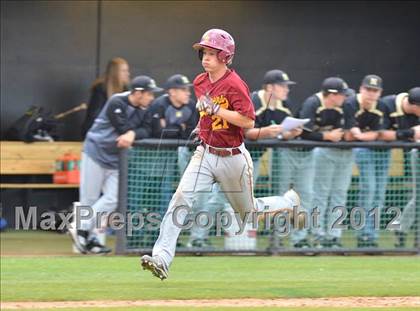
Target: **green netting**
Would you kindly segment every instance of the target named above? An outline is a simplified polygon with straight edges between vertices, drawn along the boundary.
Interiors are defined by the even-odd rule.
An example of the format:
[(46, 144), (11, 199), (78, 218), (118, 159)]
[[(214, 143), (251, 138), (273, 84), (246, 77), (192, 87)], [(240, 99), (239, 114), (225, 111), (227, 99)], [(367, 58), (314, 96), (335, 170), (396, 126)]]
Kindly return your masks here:
[[(342, 149), (320, 147), (314, 148), (261, 148), (251, 147), (250, 151), (254, 162), (255, 197), (278, 195), (292, 187), (299, 192), (302, 200), (302, 211), (307, 211), (310, 219), (317, 206), (319, 229), (309, 222), (310, 228), (297, 230), (289, 226), (289, 234), (280, 232), (286, 227), (279, 223), (277, 229), (273, 229), (273, 222), (268, 229), (268, 220), (260, 220), (258, 229), (247, 228), (242, 235), (232, 234), (235, 228), (224, 230), (218, 237), (215, 225), (207, 229), (197, 225), (188, 230), (183, 230), (178, 241), (177, 251), (205, 252), (220, 251), (238, 252), (300, 250), (308, 248), (320, 250), (341, 249), (409, 249), (418, 248), (420, 215), (418, 202), (420, 166), (418, 149), (374, 149), (364, 148)], [(191, 155), (191, 148), (183, 147), (142, 147), (131, 148), (128, 158), (127, 213), (140, 212), (144, 218), (151, 213), (158, 213), (153, 216), (163, 216)], [(125, 251), (150, 251), (158, 236), (159, 228), (144, 219), (146, 225), (139, 229), (134, 230), (126, 236)], [(217, 212), (231, 211), (230, 205), (215, 186), (212, 192), (198, 199), (194, 207), (195, 212), (203, 211), (213, 215)]]

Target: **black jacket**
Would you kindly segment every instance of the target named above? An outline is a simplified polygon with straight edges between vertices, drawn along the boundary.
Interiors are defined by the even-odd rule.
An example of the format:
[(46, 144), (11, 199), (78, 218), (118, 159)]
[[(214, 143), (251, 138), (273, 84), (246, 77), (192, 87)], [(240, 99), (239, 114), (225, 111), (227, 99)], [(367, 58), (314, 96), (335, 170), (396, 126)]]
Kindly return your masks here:
[(107, 97), (106, 88), (103, 82), (94, 86), (91, 91), (90, 97), (85, 119), (82, 125), (82, 138), (85, 138), (86, 134), (93, 124), (95, 119), (99, 114), (104, 106), (108, 98)]

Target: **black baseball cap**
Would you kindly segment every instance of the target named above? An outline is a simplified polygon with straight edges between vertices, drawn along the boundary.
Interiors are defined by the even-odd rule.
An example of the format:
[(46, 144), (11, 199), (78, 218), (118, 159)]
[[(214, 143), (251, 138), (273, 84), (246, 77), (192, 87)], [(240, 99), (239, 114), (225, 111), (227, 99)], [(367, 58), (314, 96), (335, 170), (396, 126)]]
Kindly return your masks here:
[(383, 88), (383, 83), (382, 78), (376, 75), (371, 74), (366, 76), (365, 76), (362, 82), (361, 86), (368, 88), (382, 90)]
[(177, 74), (175, 74), (168, 78), (168, 79), (165, 86), (166, 89), (177, 88), (184, 88), (192, 86), (192, 84), (189, 80), (185, 75)]
[(269, 71), (265, 73), (263, 80), (263, 84), (282, 84), (293, 85), (297, 83), (295, 82), (290, 80), (288, 76), (284, 71), (276, 69)]
[(411, 89), (410, 89), (408, 93), (408, 100), (410, 104), (416, 105), (420, 105), (420, 87), (415, 87)]
[(130, 90), (133, 91), (135, 90), (144, 91), (159, 92), (163, 90), (163, 89), (157, 86), (155, 81), (150, 77), (148, 76), (142, 75), (136, 77), (131, 81)]
[(321, 87), (322, 91), (325, 92), (343, 94), (347, 96), (350, 95), (350, 90), (347, 84), (343, 79), (336, 77), (329, 77), (324, 80)]

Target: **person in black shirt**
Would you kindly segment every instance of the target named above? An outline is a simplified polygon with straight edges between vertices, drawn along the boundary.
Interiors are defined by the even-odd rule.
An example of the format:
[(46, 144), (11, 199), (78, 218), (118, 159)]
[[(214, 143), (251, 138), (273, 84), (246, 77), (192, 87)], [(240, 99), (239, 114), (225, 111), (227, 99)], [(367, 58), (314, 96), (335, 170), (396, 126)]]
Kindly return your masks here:
[[(353, 151), (359, 171), (359, 195), (358, 206), (364, 209), (366, 218), (365, 226), (358, 233), (358, 247), (377, 247), (378, 229), (374, 227), (374, 217), (368, 215), (369, 211), (377, 207), (383, 209), (385, 202), (385, 195), (388, 177), (388, 172), (390, 157), (390, 149), (355, 148)], [(363, 80), (359, 90), (359, 94), (350, 97), (345, 101), (344, 106), (351, 111), (352, 118), (350, 131), (348, 133), (348, 140), (369, 141), (375, 141), (378, 137), (380, 132), (383, 128), (384, 110), (383, 103), (379, 100), (383, 89), (383, 83), (381, 77), (374, 75), (366, 75)]]
[(171, 76), (167, 81), (166, 86), (167, 93), (157, 98), (153, 103), (150, 109), (153, 116), (153, 137), (166, 139), (164, 138), (188, 139), (198, 122), (199, 117), (194, 103), (191, 99), (191, 94), (190, 87), (192, 85), (186, 76), (179, 74)]
[[(385, 130), (381, 132), (379, 139), (388, 141), (399, 140), (420, 142), (420, 87), (411, 88), (408, 93), (401, 93), (397, 95), (391, 95), (381, 98), (385, 105), (384, 124)], [(406, 156), (410, 158), (413, 186), (413, 194), (411, 199), (404, 208), (400, 219), (400, 230), (396, 231), (397, 237), (396, 247), (404, 247), (408, 231), (410, 230), (414, 223), (417, 223), (417, 228), (420, 226), (420, 205), (419, 201), (420, 195), (420, 163), (419, 148), (415, 148), (410, 151), (405, 151)], [(415, 247), (420, 247), (420, 230), (417, 229), (415, 237)]]
[(82, 138), (84, 139), (87, 132), (93, 124), (96, 117), (98, 116), (106, 102), (113, 94), (120, 93), (128, 90), (130, 79), (130, 75), (129, 66), (126, 60), (117, 56), (116, 58), (111, 59), (107, 65), (106, 71), (104, 75), (96, 80), (93, 84), (90, 91), (91, 93), (85, 119), (82, 125)]
[[(263, 80), (263, 88), (250, 94), (253, 102), (256, 114), (255, 127), (245, 132), (245, 137), (252, 140), (271, 138), (277, 138), (287, 140), (296, 138), (302, 133), (302, 129), (296, 129), (289, 131), (284, 131), (281, 124), (286, 117), (293, 117), (292, 104), (289, 96), (290, 86), (297, 84), (290, 80), (288, 74), (281, 70), (275, 69), (265, 73)], [(275, 195), (286, 192), (292, 183), (294, 183), (294, 187), (300, 195), (303, 209), (309, 204), (311, 199), (310, 194), (311, 190), (306, 182), (307, 176), (297, 173), (297, 169), (300, 173), (302, 165), (311, 165), (301, 153), (287, 148), (273, 148), (271, 160), (271, 186), (272, 194)], [(253, 159), (254, 168), (253, 175), (255, 184), (259, 175), (260, 167), (260, 159), (266, 148), (251, 148), (250, 152)], [(293, 230), (291, 236), (292, 244), (299, 247), (305, 236), (305, 231), (301, 231)], [(279, 233), (273, 232), (270, 241), (270, 247), (275, 248), (280, 247)]]
[(297, 136), (302, 132), (300, 130), (285, 132), (280, 125), (287, 116), (293, 116), (292, 109), (292, 104), (288, 95), (290, 91), (289, 86), (297, 84), (295, 82), (290, 80), (288, 75), (283, 71), (276, 69), (266, 72), (263, 79), (263, 87), (260, 91), (255, 91), (250, 95), (253, 102), (256, 115), (255, 127), (246, 131), (246, 138), (253, 140), (268, 138), (275, 138), (280, 135), (285, 139), (291, 139)]
[[(312, 230), (315, 236), (316, 247), (341, 247), (341, 230), (332, 228), (333, 222), (338, 219), (340, 213), (337, 209), (333, 212), (334, 207), (345, 206), (347, 195), (347, 191), (351, 181), (352, 165), (353, 159), (351, 150), (334, 148), (314, 148), (313, 153), (315, 166), (313, 167), (314, 173), (306, 172), (310, 176), (315, 176), (313, 181), (308, 179), (307, 183), (313, 183), (313, 207), (318, 208), (320, 213), (318, 227)], [(340, 78), (335, 77), (331, 77), (324, 80), (322, 84), (322, 91), (308, 98), (303, 104), (300, 114), (300, 118), (309, 118), (310, 122), (306, 124), (302, 136), (305, 139), (320, 141), (328, 141), (337, 142), (343, 139), (344, 131), (350, 129), (351, 114), (345, 111), (342, 106), (345, 99), (348, 94), (348, 87), (345, 81)]]
[[(292, 139), (301, 134), (303, 130), (299, 129), (285, 132), (280, 125), (287, 116), (293, 117), (291, 108), (292, 104), (288, 97), (289, 91), (289, 86), (297, 83), (291, 81), (286, 73), (280, 70), (275, 69), (269, 71), (264, 75), (263, 84), (263, 90), (255, 91), (250, 95), (253, 103), (256, 114), (255, 128), (246, 130), (245, 135), (246, 139), (254, 140), (272, 138)], [(255, 182), (259, 175), (260, 165), (260, 158), (265, 150), (260, 148), (251, 151), (251, 155), (254, 163), (254, 170), (253, 177)], [(278, 180), (274, 181), (273, 193), (284, 193), (279, 190)], [(273, 155), (273, 159), (278, 155), (277, 148)]]
[(420, 116), (420, 93), (420, 87), (416, 87), (411, 89), (408, 93), (401, 93), (397, 95), (391, 95), (383, 97), (382, 100), (385, 108), (384, 125), (385, 130), (381, 132), (379, 139), (387, 141), (399, 140), (412, 141), (416, 141), (420, 140), (420, 124), (419, 120)]

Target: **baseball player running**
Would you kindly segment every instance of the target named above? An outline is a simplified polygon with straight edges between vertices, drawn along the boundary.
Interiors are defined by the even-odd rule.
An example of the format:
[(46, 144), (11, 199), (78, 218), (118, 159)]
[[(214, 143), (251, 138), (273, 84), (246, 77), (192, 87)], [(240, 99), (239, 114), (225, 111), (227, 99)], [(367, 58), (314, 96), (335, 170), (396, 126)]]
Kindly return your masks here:
[[(292, 116), (291, 107), (291, 102), (288, 97), (289, 91), (289, 85), (293, 85), (297, 83), (290, 80), (288, 74), (281, 70), (275, 69), (265, 72), (262, 89), (253, 92), (250, 96), (254, 106), (256, 116), (254, 128), (245, 130), (244, 134), (247, 139), (255, 140), (280, 137), (279, 134), (284, 139), (292, 139), (301, 134), (302, 129), (295, 129), (291, 131), (284, 131), (280, 123), (288, 116)], [(281, 157), (282, 153), (287, 153), (286, 149), (274, 148), (272, 159), (273, 164), (272, 175), (272, 193), (280, 193), (279, 184), (287, 184), (282, 182), (281, 176), (287, 175), (280, 167)], [(254, 147), (249, 149), (253, 162), (253, 181), (255, 186), (257, 180), (260, 172), (261, 158), (267, 148)], [(226, 205), (224, 195), (216, 192), (205, 205), (200, 207), (204, 209), (211, 207), (209, 210), (221, 209)], [(204, 245), (210, 243), (207, 238), (209, 230), (198, 230), (193, 226), (191, 234), (198, 232), (206, 239), (198, 239), (198, 241), (204, 240), (199, 244), (194, 239), (190, 245)], [(277, 237), (272, 236), (270, 240), (270, 244), (279, 242)], [(284, 188), (283, 192), (290, 188), (290, 181)], [(303, 201), (302, 193), (297, 189), (299, 192)], [(281, 174), (278, 173), (281, 169)]]
[(153, 275), (163, 280), (168, 277), (168, 269), (174, 257), (177, 239), (181, 231), (181, 225), (200, 192), (210, 192), (213, 184), (217, 182), (235, 211), (244, 219), (246, 215), (252, 212), (264, 212), (273, 213), (286, 210), (291, 210), (295, 206), (300, 207), (300, 200), (298, 194), (293, 190), (289, 190), (282, 196), (275, 196), (256, 199), (253, 195), (252, 159), (243, 142), (245, 129), (253, 128), (254, 124), (255, 114), (247, 85), (234, 70), (227, 68), (232, 61), (235, 51), (235, 44), (231, 35), (224, 30), (216, 29), (211, 29), (204, 34), (200, 42), (192, 45), (197, 51), (205, 72), (197, 76), (193, 83), (197, 99), (197, 108), (200, 112), (199, 133), (201, 144), (197, 147), (172, 199), (160, 227), (160, 234), (154, 246), (152, 256), (146, 255), (141, 258), (141, 264), (143, 268), (151, 271)]

